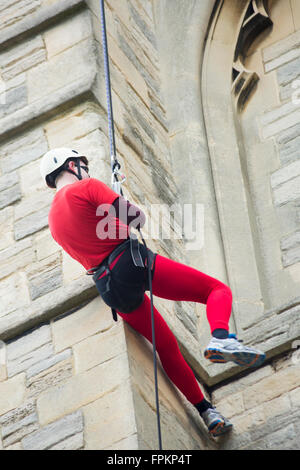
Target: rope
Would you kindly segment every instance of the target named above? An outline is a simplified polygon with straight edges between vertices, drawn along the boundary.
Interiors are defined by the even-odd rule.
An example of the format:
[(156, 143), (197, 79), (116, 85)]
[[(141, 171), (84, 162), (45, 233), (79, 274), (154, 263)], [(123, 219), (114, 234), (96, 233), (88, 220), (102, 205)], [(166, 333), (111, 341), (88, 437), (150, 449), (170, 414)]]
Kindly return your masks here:
[(159, 450), (162, 450), (161, 428), (160, 423), (159, 398), (158, 393), (157, 367), (156, 347), (155, 336), (155, 327), (153, 307), (152, 281), (151, 269), (148, 250), (144, 239), (140, 230), (139, 230), (143, 243), (146, 249), (147, 255), (148, 280), (150, 293), (151, 313), (152, 337), (153, 351), (153, 355), (154, 377), (155, 386), (156, 408), (157, 422), (158, 436)]
[(116, 156), (116, 147), (115, 143), (114, 122), (112, 102), (111, 91), (110, 71), (109, 64), (108, 53), (107, 38), (106, 27), (105, 12), (104, 1), (102, 0), (100, 1), (101, 13), (102, 39), (105, 78), (106, 92), (107, 106), (109, 130), (109, 137), (110, 147), (111, 163), (112, 173), (117, 165), (119, 170), (120, 166)]
[[(106, 26), (105, 13), (104, 0), (100, 0), (102, 35), (102, 41), (104, 61), (106, 92), (108, 115), (111, 162), (111, 167), (113, 179), (113, 189), (123, 196), (121, 185), (124, 182), (125, 178), (123, 177), (122, 181), (117, 180), (121, 166), (117, 159), (116, 154), (113, 111), (111, 93), (111, 86), (109, 64)], [(140, 229), (139, 232), (147, 253), (147, 264), (149, 288), (150, 292), (151, 310), (152, 337), (153, 351), (154, 380), (155, 384), (156, 409), (157, 421), (159, 450), (162, 450), (161, 428), (160, 423), (159, 398), (158, 393), (157, 364), (155, 334), (155, 327), (153, 307), (152, 278), (148, 250)]]

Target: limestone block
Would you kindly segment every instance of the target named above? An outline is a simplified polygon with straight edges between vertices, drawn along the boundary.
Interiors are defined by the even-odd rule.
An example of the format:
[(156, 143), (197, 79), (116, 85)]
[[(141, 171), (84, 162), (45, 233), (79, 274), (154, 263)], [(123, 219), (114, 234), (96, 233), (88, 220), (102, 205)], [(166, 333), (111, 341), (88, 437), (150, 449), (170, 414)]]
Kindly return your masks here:
[[(159, 68), (158, 61), (158, 51), (156, 37), (154, 32), (155, 30), (153, 22), (153, 18), (152, 11), (150, 19), (145, 13), (143, 9), (144, 3), (143, 5), (136, 3), (134, 6), (130, 3), (129, 8), (131, 15), (131, 28), (129, 28), (132, 38), (139, 46), (143, 52), (139, 52), (139, 56), (141, 60), (145, 59), (149, 59), (155, 67)], [(121, 29), (124, 31), (124, 28)], [(158, 73), (157, 76), (158, 79)]]
[(57, 266), (42, 273), (29, 280), (29, 287), (31, 299), (34, 300), (50, 292), (55, 290), (61, 286), (63, 281), (62, 274), (62, 270), (60, 266)]
[(61, 266), (60, 253), (58, 252), (39, 262), (33, 263), (25, 269), (28, 279), (29, 283), (29, 287), (30, 293), (32, 300), (34, 300), (41, 296), (45, 295), (50, 292), (58, 288), (62, 285), (62, 277)]
[(282, 254), (282, 262), (284, 267), (290, 266), (299, 262), (300, 260), (300, 245), (296, 247), (288, 250), (287, 252)]
[[(33, 103), (35, 101), (42, 99), (51, 94), (55, 91), (81, 78), (83, 73), (93, 76), (95, 71), (95, 62), (93, 44), (93, 40), (87, 39), (59, 54), (53, 57), (47, 62), (41, 64), (28, 71), (28, 104)], [(39, 83), (39, 88), (36, 87), (36, 83)]]
[(276, 69), (285, 64), (298, 57), (299, 57), (299, 50), (295, 49), (291, 50), (292, 51), (287, 52), (279, 57), (265, 64), (265, 69), (266, 73)]
[[(126, 438), (107, 447), (106, 450), (136, 450), (140, 449), (138, 442), (138, 437), (137, 433), (136, 433), (131, 436), (127, 437)], [(150, 450), (149, 448), (146, 450)]]
[(4, 317), (9, 313), (19, 308), (23, 308), (30, 303), (28, 288), (26, 280), (24, 273), (19, 273), (17, 272), (2, 280), (0, 284), (0, 296), (1, 300), (0, 307), (0, 317)]
[(24, 80), (24, 76), (23, 74), (5, 83), (5, 88), (3, 92), (1, 88), (0, 103), (0, 118), (11, 114), (27, 105), (27, 88), (26, 83)]
[(285, 426), (283, 429), (278, 430), (270, 435), (266, 440), (266, 448), (276, 450), (293, 450), (299, 449), (299, 443), (298, 436), (296, 432), (293, 424)]
[(38, 363), (48, 358), (53, 355), (53, 349), (52, 344), (48, 343), (36, 349), (15, 360), (12, 361), (8, 359), (7, 368), (9, 377), (13, 376), (20, 372), (26, 371), (29, 368)]
[(300, 31), (296, 31), (295, 33), (291, 34), (280, 40), (263, 49), (262, 54), (264, 62), (269, 62), (287, 53), (292, 50), (296, 50), (300, 44)]
[(36, 206), (39, 200), (40, 204), (38, 208), (42, 207), (46, 205), (45, 201), (49, 202), (53, 199), (55, 192), (54, 190), (49, 190), (41, 176), (40, 171), (40, 159), (29, 163), (21, 167), (18, 172), (20, 177), (20, 182), (23, 196), (28, 196), (36, 199)]
[(21, 405), (24, 400), (26, 391), (25, 382), (25, 375), (26, 374), (22, 373), (18, 375), (3, 382), (0, 382), (0, 416), (17, 407)]
[(76, 374), (80, 373), (106, 361), (107, 361), (126, 351), (126, 344), (122, 322), (117, 322), (119, 323), (106, 332), (100, 333), (90, 337), (73, 346), (75, 371)]
[[(43, 391), (47, 390), (52, 387), (56, 386), (68, 380), (72, 375), (72, 363), (70, 359), (66, 359), (68, 360), (58, 362), (46, 369), (45, 369), (38, 373), (33, 375), (28, 378), (26, 383), (27, 387), (27, 394), (28, 398), (35, 398), (39, 396)], [(65, 352), (60, 353), (53, 357), (62, 356)], [(69, 354), (69, 350), (66, 350), (68, 356)]]
[(281, 396), (263, 404), (264, 412), (265, 417), (266, 421), (276, 416), (278, 416), (282, 414), (286, 414), (290, 413), (290, 409), (291, 407), (289, 398), (288, 394), (284, 394), (286, 395)]
[(78, 450), (83, 448), (84, 446), (84, 437), (83, 432), (79, 432), (79, 433), (74, 435), (70, 437), (65, 438), (62, 442), (60, 442), (49, 448), (49, 450)]
[(119, 28), (118, 35), (118, 44), (120, 48), (125, 55), (128, 59), (134, 66), (144, 79), (146, 83), (155, 95), (159, 96), (159, 90), (160, 82), (159, 77), (158, 70), (154, 64), (154, 60), (150, 60), (147, 55), (142, 48), (140, 44), (139, 34), (136, 40), (130, 35), (128, 35), (124, 29), (120, 30)]
[(219, 388), (213, 392), (213, 398), (215, 403), (217, 403), (226, 397), (230, 397), (230, 396), (240, 392), (259, 382), (265, 378), (267, 378), (273, 375), (274, 371), (271, 366), (266, 366), (252, 372), (252, 373), (237, 381), (234, 381), (224, 386)]
[(257, 397), (260, 396), (266, 402), (275, 398), (300, 386), (300, 377), (295, 370), (296, 368), (289, 367), (289, 368), (280, 370), (278, 373), (266, 378), (251, 386), (247, 389), (243, 391), (243, 396), (245, 407), (246, 409), (250, 409), (256, 405), (257, 401)]
[[(292, 111), (286, 114), (262, 128), (262, 132), (263, 138), (267, 139), (268, 138), (274, 136), (279, 133), (299, 123), (299, 119), (300, 113), (299, 109), (297, 109), (298, 105), (296, 106), (292, 103), (287, 105), (282, 106), (286, 108), (292, 106)], [(287, 109), (284, 111), (288, 111)]]
[(62, 441), (70, 437), (83, 431), (83, 423), (81, 410), (64, 417), (61, 419), (49, 425), (42, 428), (37, 431), (22, 439), (22, 443), (24, 450), (45, 450)]
[(0, 177), (0, 192), (1, 192), (18, 184), (19, 180), (17, 172), (16, 173), (15, 171), (8, 174), (4, 175)]
[(0, 278), (5, 277), (13, 273), (17, 270), (31, 263), (34, 259), (34, 253), (32, 247), (32, 243), (31, 239), (26, 239), (16, 243), (0, 252), (0, 264), (1, 262)]
[(113, 90), (112, 91), (112, 104), (114, 112), (115, 120), (115, 124), (117, 127), (121, 135), (123, 134), (125, 127), (126, 111), (123, 103), (120, 99), (117, 93)]
[(64, 251), (63, 250), (62, 257), (62, 268), (63, 284), (66, 285), (70, 283), (81, 276), (85, 275), (86, 270), (84, 268), (80, 263), (72, 258)]
[[(19, 333), (26, 328), (32, 328), (33, 325), (38, 325), (43, 321), (71, 310), (76, 308), (91, 299), (97, 295), (96, 288), (91, 279), (86, 276), (73, 281), (70, 285), (60, 287), (55, 291), (55, 295), (51, 292), (42, 296), (31, 302), (27, 302), (26, 297), (23, 295), (22, 306), (18, 305), (9, 315), (4, 315), (0, 314), (0, 333), (3, 339), (7, 338)], [(23, 292), (18, 292), (14, 297), (19, 299)], [(3, 291), (0, 285), (0, 293)], [(27, 293), (28, 296), (28, 288)]]
[(272, 188), (274, 188), (292, 179), (296, 176), (300, 175), (300, 160), (293, 162), (288, 165), (283, 167), (276, 171), (271, 175), (271, 184)]
[[(81, 99), (84, 94), (90, 93), (96, 74), (96, 68), (92, 69), (84, 66), (81, 69), (81, 73), (72, 81), (65, 79), (65, 83), (60, 87), (48, 91), (44, 96), (40, 96), (38, 100), (28, 104), (28, 105), (3, 118), (0, 133), (0, 139), (6, 138), (7, 134), (29, 122), (33, 122), (42, 115), (45, 116), (53, 114), (53, 110), (65, 103), (69, 105), (71, 101), (75, 101), (80, 95)], [(61, 64), (61, 76), (57, 75), (57, 79), (62, 78), (62, 71), (65, 65)], [(36, 82), (37, 78), (31, 82), (32, 87), (34, 88)], [(53, 78), (51, 82), (53, 87), (57, 86)], [(41, 76), (48, 71), (40, 70)], [(61, 54), (53, 58), (59, 57), (64, 54)], [(92, 61), (91, 54), (88, 55)], [(30, 72), (40, 66), (37, 67), (29, 71)], [(32, 90), (33, 95), (36, 90)]]
[[(126, 24), (126, 25), (130, 25), (130, 18), (128, 4), (123, 2), (121, 1), (123, 0), (108, 0), (108, 3), (111, 8), (114, 12), (114, 14), (118, 16), (120, 20)], [(93, 11), (96, 11), (95, 7)]]
[(27, 332), (27, 334), (22, 336), (19, 338), (10, 342), (7, 346), (7, 361), (13, 361), (18, 360), (22, 361), (22, 357), (42, 346), (50, 342), (51, 340), (51, 330), (49, 325), (43, 325), (31, 331)]
[(283, 165), (289, 164), (289, 163), (298, 160), (298, 151), (300, 140), (300, 127), (298, 123), (296, 125), (284, 131), (277, 136), (277, 141), (279, 148), (280, 159)]
[(8, 207), (1, 210), (0, 211), (0, 231), (1, 235), (0, 242), (0, 250), (4, 250), (10, 246), (14, 243), (13, 230), (13, 207)]
[(281, 87), (283, 87), (294, 80), (299, 76), (299, 71), (300, 57), (296, 57), (294, 60), (290, 61), (287, 63), (278, 68), (277, 71), (278, 82)]
[(16, 138), (3, 145), (0, 147), (2, 156), (0, 163), (3, 173), (8, 173), (28, 163), (41, 157), (48, 149), (47, 142), (42, 129), (38, 128), (29, 132), (25, 132)]
[(28, 194), (23, 194), (22, 200), (15, 205), (15, 215), (14, 220), (17, 221), (46, 207), (49, 208), (52, 202), (53, 196), (55, 194), (48, 190), (43, 188), (43, 191), (35, 191), (34, 189), (30, 195), (29, 190), (27, 187), (26, 193)]
[[(199, 429), (195, 429), (196, 425), (191, 422), (182, 421), (174, 409), (170, 411), (169, 404), (161, 397), (161, 404), (160, 408), (161, 416), (163, 443), (164, 441), (164, 448), (176, 450), (185, 449), (192, 449), (197, 450), (202, 447), (202, 443), (199, 438)], [(142, 440), (147, 443), (150, 449), (157, 449), (157, 432), (155, 408), (149, 405), (148, 397), (146, 398), (144, 392), (140, 393), (134, 393), (134, 400), (136, 413), (138, 436), (140, 441)]]
[(99, 399), (83, 407), (83, 411), (85, 426), (85, 434), (86, 450), (101, 450), (106, 449), (110, 446), (136, 432), (135, 412), (133, 404), (132, 393), (129, 382), (123, 384), (115, 390)]
[(89, 11), (85, 11), (79, 14), (78, 14), (63, 22), (56, 25), (52, 28), (45, 31), (44, 38), (47, 50), (48, 59), (49, 59), (92, 35), (91, 21)]
[(13, 2), (5, 0), (1, 12), (0, 18), (1, 22), (1, 29), (7, 28), (12, 24), (19, 21), (23, 17), (32, 13), (40, 6), (42, 0), (28, 0)]
[(46, 59), (46, 53), (43, 40), (41, 36), (37, 36), (32, 39), (26, 42), (22, 42), (21, 44), (11, 49), (7, 52), (0, 54), (0, 66), (2, 78), (5, 80), (8, 80), (21, 73), (22, 73), (38, 64)]
[(105, 305), (99, 296), (90, 302), (84, 307), (77, 311), (61, 319), (55, 320), (52, 324), (52, 332), (55, 351), (58, 352), (68, 347), (72, 346), (86, 338), (95, 334), (100, 331), (104, 331), (110, 328), (113, 322), (110, 309)]
[(243, 397), (241, 392), (240, 392), (230, 395), (225, 398), (218, 401), (217, 406), (218, 410), (222, 412), (222, 414), (228, 418), (228, 419), (232, 417), (233, 416), (243, 413), (244, 409)]
[(2, 209), (20, 200), (21, 198), (21, 191), (19, 186), (18, 184), (14, 186), (6, 190), (5, 190), (0, 193), (0, 209)]
[[(260, 122), (261, 127), (275, 123), (283, 118), (285, 118), (291, 114), (295, 109), (299, 108), (299, 106), (292, 103), (293, 102), (288, 102), (286, 103), (281, 105), (268, 111), (262, 115), (259, 119), (259, 124)], [(289, 126), (285, 129), (281, 129), (281, 131), (285, 131), (286, 133), (290, 132)], [(294, 125), (298, 124), (300, 123), (294, 123), (296, 124)]]
[(9, 8), (4, 9), (2, 15), (4, 15), (5, 20), (1, 17), (0, 43), (10, 40), (26, 31), (30, 31), (36, 29), (41, 23), (52, 22), (55, 17), (62, 14), (62, 12), (69, 10), (82, 3), (82, 0), (32, 0), (20, 0), (11, 4), (11, 0), (4, 0), (2, 4), (5, 2)]
[[(33, 415), (35, 412), (35, 402), (32, 400), (27, 400), (16, 408), (15, 408), (0, 416), (0, 423), (3, 429), (9, 430), (11, 428), (18, 427), (18, 423), (26, 419), (29, 415)], [(10, 432), (3, 433), (7, 435)]]
[(47, 123), (44, 128), (46, 133), (50, 148), (53, 148), (57, 146), (64, 146), (69, 142), (77, 139), (95, 130), (104, 125), (99, 108), (94, 103), (86, 103), (83, 105), (77, 106), (69, 113), (65, 115), (56, 117)]
[(35, 375), (39, 374), (40, 372), (48, 369), (58, 363), (63, 362), (72, 356), (72, 352), (71, 349), (67, 349), (60, 353), (51, 356), (44, 359), (41, 357), (38, 363), (37, 363), (33, 365), (27, 369), (27, 378), (29, 379)]
[(299, 199), (300, 195), (300, 175), (292, 179), (287, 181), (280, 186), (275, 188), (273, 192), (274, 198), (274, 203), (279, 206), (286, 203)]
[(127, 355), (123, 354), (107, 362), (75, 376), (59, 386), (51, 388), (40, 395), (37, 400), (37, 406), (39, 418), (41, 425), (47, 424), (79, 408), (92, 402), (110, 392), (128, 378), (129, 374)]
[(2, 432), (3, 446), (6, 447), (14, 444), (19, 441), (25, 436), (35, 431), (39, 428), (38, 419), (36, 412), (32, 412), (34, 413), (28, 415), (22, 419), (12, 424), (9, 424), (2, 426)]
[(232, 418), (231, 421), (233, 425), (235, 430), (241, 435), (246, 434), (253, 426), (253, 414), (251, 413), (244, 413), (246, 414), (239, 415)]
[(288, 236), (283, 238), (281, 241), (281, 249), (283, 250), (287, 250), (295, 248), (298, 246), (300, 246), (300, 232), (298, 231), (295, 232)]
[(47, 208), (43, 208), (18, 220), (15, 224), (15, 229), (14, 231), (15, 235), (15, 239), (18, 240), (22, 239), (29, 235), (33, 234), (44, 228), (48, 226), (48, 215), (50, 206), (45, 207)]
[(34, 241), (33, 245), (37, 256), (37, 261), (41, 261), (50, 256), (56, 253), (61, 250), (60, 246), (55, 242), (50, 233), (49, 230), (45, 230), (44, 232), (37, 235)]
[[(136, 126), (146, 143), (151, 147), (154, 142), (157, 146), (157, 151), (161, 144), (159, 133), (157, 131), (156, 124), (151, 115), (147, 107), (141, 106), (140, 100), (136, 96), (134, 92), (129, 88), (128, 91), (128, 101), (130, 101), (130, 109), (131, 125)], [(159, 152), (157, 152), (156, 160), (159, 160)], [(164, 158), (161, 159), (162, 165), (165, 164)]]
[(140, 73), (130, 61), (112, 37), (108, 36), (108, 46), (110, 55), (112, 60), (125, 76), (127, 81), (148, 107), (150, 106), (150, 103), (147, 86), (144, 79)]

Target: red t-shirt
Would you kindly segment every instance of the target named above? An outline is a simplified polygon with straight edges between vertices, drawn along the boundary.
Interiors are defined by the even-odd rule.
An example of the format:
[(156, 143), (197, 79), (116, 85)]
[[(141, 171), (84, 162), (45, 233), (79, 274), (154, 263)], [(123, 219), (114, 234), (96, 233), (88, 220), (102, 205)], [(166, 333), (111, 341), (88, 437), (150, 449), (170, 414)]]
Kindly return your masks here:
[(94, 178), (88, 178), (65, 186), (56, 193), (51, 206), (48, 218), (49, 226), (52, 236), (61, 247), (73, 258), (83, 265), (87, 270), (100, 264), (116, 246), (125, 240), (129, 235), (129, 231), (128, 226), (121, 222), (120, 219), (112, 215), (108, 215), (108, 211), (111, 205), (120, 195), (115, 192), (102, 182)]

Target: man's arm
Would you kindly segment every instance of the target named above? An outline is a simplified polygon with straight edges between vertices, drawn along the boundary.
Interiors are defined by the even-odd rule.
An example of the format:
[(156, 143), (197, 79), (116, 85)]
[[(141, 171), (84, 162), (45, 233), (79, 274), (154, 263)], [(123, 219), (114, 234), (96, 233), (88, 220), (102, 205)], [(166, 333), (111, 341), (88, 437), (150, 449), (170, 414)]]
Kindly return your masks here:
[(143, 211), (139, 208), (133, 204), (132, 204), (122, 196), (120, 196), (113, 202), (112, 206), (114, 207), (115, 213), (114, 215), (127, 225), (131, 224), (131, 227), (138, 229), (145, 225), (146, 217)]

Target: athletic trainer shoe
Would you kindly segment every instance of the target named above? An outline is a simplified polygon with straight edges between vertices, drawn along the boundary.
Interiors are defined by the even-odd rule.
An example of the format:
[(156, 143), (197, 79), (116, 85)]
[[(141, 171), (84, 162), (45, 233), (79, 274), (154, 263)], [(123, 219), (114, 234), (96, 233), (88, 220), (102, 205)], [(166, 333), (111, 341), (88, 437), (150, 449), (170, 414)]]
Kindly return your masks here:
[(217, 437), (228, 432), (232, 429), (233, 425), (224, 417), (213, 407), (214, 408), (208, 408), (205, 412), (201, 413), (201, 416), (205, 423), (208, 429), (210, 434), (214, 437)]
[(266, 356), (263, 352), (241, 344), (243, 342), (238, 340), (234, 334), (230, 334), (227, 339), (220, 339), (213, 337), (204, 352), (205, 358), (215, 363), (223, 363), (232, 361), (240, 366), (256, 367), (261, 365), (264, 361)]

